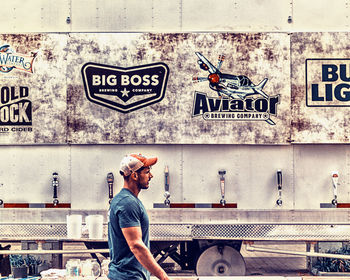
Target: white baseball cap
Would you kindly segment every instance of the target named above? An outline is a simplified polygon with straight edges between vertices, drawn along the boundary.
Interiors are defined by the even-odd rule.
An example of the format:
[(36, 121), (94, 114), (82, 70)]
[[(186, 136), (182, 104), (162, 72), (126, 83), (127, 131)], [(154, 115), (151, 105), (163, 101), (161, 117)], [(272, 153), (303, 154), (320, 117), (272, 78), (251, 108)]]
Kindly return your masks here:
[(154, 165), (157, 161), (157, 157), (150, 158), (146, 158), (146, 157), (140, 154), (129, 154), (131, 155), (126, 155), (122, 160), (120, 164), (120, 172), (122, 172), (125, 176), (129, 176), (131, 173), (136, 171), (143, 167), (148, 167)]

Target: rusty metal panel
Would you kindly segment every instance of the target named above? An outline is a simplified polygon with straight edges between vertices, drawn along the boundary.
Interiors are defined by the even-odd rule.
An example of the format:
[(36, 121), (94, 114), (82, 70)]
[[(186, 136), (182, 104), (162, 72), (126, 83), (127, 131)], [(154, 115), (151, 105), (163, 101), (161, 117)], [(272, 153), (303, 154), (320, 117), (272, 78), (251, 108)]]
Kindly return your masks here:
[(97, 0), (93, 1), (85, 0), (14, 0), (10, 1), (3, 1), (0, 15), (3, 20), (0, 29), (0, 33), (53, 32), (194, 32), (256, 32), (326, 31), (348, 31), (349, 27), (348, 17), (350, 13), (349, 0), (333, 0), (331, 6), (328, 0), (312, 0), (308, 1), (302, 0), (222, 0), (214, 2), (209, 0), (179, 0), (173, 1), (151, 0)]
[(70, 14), (70, 0), (54, 1), (56, 0), (25, 0), (27, 1), (19, 0), (14, 0), (10, 1), (2, 1), (0, 12), (1, 21), (0, 32), (3, 33), (15, 33), (38, 32), (65, 32), (69, 31), (70, 26), (66, 23), (66, 19)]
[(51, 143), (55, 144), (66, 143), (66, 63), (65, 61), (66, 53), (64, 49), (67, 41), (67, 36), (58, 34), (22, 34), (10, 35), (0, 35), (0, 79), (1, 83), (0, 90), (0, 144), (32, 144)]
[(350, 12), (349, 7), (349, 0), (338, 0), (332, 1), (331, 6), (329, 1), (325, 0), (312, 0), (308, 1), (302, 0), (293, 0), (292, 10), (293, 12), (293, 19), (292, 30), (299, 31), (345, 31), (349, 31), (349, 20), (348, 20)]
[(349, 39), (349, 33), (293, 33), (291, 37), (292, 70), (291, 74), (292, 82), (292, 90), (291, 94), (292, 102), (292, 140), (297, 143), (349, 143), (349, 123), (348, 112), (350, 104), (349, 91), (349, 64), (350, 51), (347, 43)]
[[(225, 199), (227, 203), (237, 203), (238, 209), (273, 209), (277, 210), (286, 209), (293, 209), (295, 205), (293, 183), (293, 164), (293, 147), (289, 146), (272, 146), (268, 145), (260, 146), (242, 146), (240, 145), (235, 148), (229, 145), (222, 145), (215, 148), (211, 145), (184, 146), (182, 170), (183, 184), (180, 194), (178, 188), (171, 188), (172, 202), (178, 201), (202, 203), (213, 202), (219, 203), (221, 198), (220, 179), (219, 170), (225, 170)], [(278, 206), (276, 203), (278, 196), (277, 176), (276, 175), (277, 170), (282, 170), (283, 174), (283, 184), (282, 205)], [(195, 171), (192, 166), (196, 165), (200, 163), (200, 169)]]
[[(152, 30), (181, 30), (181, 26), (180, 21), (181, 17), (181, 13), (179, 1), (166, 2), (159, 0), (145, 1), (131, 0), (127, 1), (123, 0), (102, 0), (96, 1), (78, 0), (74, 0), (71, 5), (72, 9), (72, 13), (71, 30), (75, 32), (104, 32), (108, 31), (117, 32), (139, 32), (141, 31), (148, 32)], [(84, 9), (81, 8), (83, 5)]]
[[(250, 144), (287, 144), (290, 136), (290, 46), (289, 35), (277, 33), (246, 33), (228, 34), (224, 33), (144, 34), (133, 33), (115, 34), (70, 34), (67, 47), (68, 111), (68, 119), (69, 142), (79, 144), (95, 143), (108, 144), (164, 144), (169, 143), (188, 144), (197, 143), (222, 144), (227, 143)], [(143, 102), (147, 94), (137, 94), (136, 90), (141, 90), (130, 85), (123, 87), (120, 80), (124, 72), (131, 79), (131, 71), (147, 71), (148, 64), (163, 63), (168, 75), (164, 98), (157, 103), (141, 108), (129, 110), (132, 102)], [(225, 55), (225, 60), (221, 66), (220, 71), (227, 74), (224, 93), (220, 87), (221, 98), (216, 90), (209, 88), (208, 71), (202, 70), (197, 62), (199, 58), (197, 51), (217, 67), (219, 54)], [(101, 98), (110, 105), (103, 106), (90, 101), (86, 96), (87, 91), (96, 90), (94, 102)], [(90, 89), (93, 74), (86, 78), (92, 72), (100, 71), (96, 76), (98, 85)], [(193, 83), (193, 76), (205, 77), (203, 82)], [(144, 74), (134, 74), (140, 76), (134, 83), (141, 83), (141, 76), (145, 79)], [(150, 88), (141, 88), (146, 91)], [(244, 95), (250, 93), (254, 95)]]
[(0, 161), (0, 198), (5, 203), (53, 203), (52, 173), (57, 172), (59, 177), (58, 197), (59, 203), (71, 203), (70, 167), (69, 163), (70, 155), (70, 147), (61, 145), (55, 147), (42, 145), (32, 146), (22, 145), (20, 146), (0, 146), (0, 150), (3, 160)]
[[(290, 30), (290, 25), (287, 17), (291, 15), (292, 9), (290, 1), (270, 0), (260, 1), (262, 0), (221, 0), (214, 3), (209, 0), (194, 0), (190, 1), (183, 1), (182, 6), (182, 31), (251, 31), (255, 32), (264, 31), (271, 31)], [(271, 16), (272, 9), (274, 11)]]
[(347, 145), (293, 145), (294, 177), (294, 189), (295, 209), (320, 209), (321, 204), (333, 205), (331, 203), (334, 198), (334, 186), (332, 182), (332, 173), (336, 171), (339, 175), (339, 179), (337, 187), (337, 199), (339, 203), (347, 203), (350, 201), (349, 172), (349, 166), (350, 152)]
[[(159, 162), (151, 169), (154, 176), (151, 181), (151, 187), (146, 191), (139, 194), (147, 210), (153, 208), (153, 203), (163, 203), (164, 199), (164, 169), (167, 164), (171, 173), (171, 181), (172, 187), (171, 192), (172, 200), (177, 202), (181, 201), (181, 193), (183, 190), (182, 182), (188, 179), (182, 177), (182, 145), (147, 145), (147, 149), (144, 145), (73, 145), (71, 151), (71, 168), (70, 172), (71, 180), (71, 204), (73, 209), (107, 209), (108, 205), (109, 191), (106, 179), (107, 173), (112, 172), (114, 175), (114, 180), (113, 195), (117, 194), (121, 189), (123, 185), (123, 179), (118, 170), (120, 159), (126, 154), (144, 152), (148, 155), (153, 155), (159, 157)], [(81, 199), (81, 192), (84, 192), (84, 199)]]
[[(289, 30), (291, 25), (288, 21), (288, 16), (290, 16), (292, 11), (291, 3), (288, 1), (272, 0), (267, 1), (253, 0), (221, 0), (213, 4), (213, 2), (208, 0), (175, 1), (167, 2), (159, 0), (153, 0), (143, 1), (131, 0), (127, 1), (123, 0), (96, 1), (74, 0), (71, 5), (72, 7), (72, 16), (71, 31), (76, 32), (99, 32), (110, 31), (137, 32), (141, 31), (148, 32), (158, 32), (162, 31), (173, 32), (190, 32), (197, 31), (201, 32), (236, 31), (272, 31)], [(271, 13), (271, 8), (275, 11), (273, 16), (265, 16)], [(82, 5), (86, 8), (81, 9)]]
[[(86, 31), (90, 32), (113, 31), (124, 31), (127, 29), (126, 22), (126, 11), (128, 1), (120, 0), (112, 1), (114, 0), (101, 1), (73, 0), (71, 5), (72, 9), (72, 18), (71, 25), (72, 31), (77, 32), (82, 32)], [(141, 5), (143, 3), (147, 3), (148, 1), (137, 2)], [(143, 22), (141, 17), (139, 22)]]
[(183, 12), (183, 1), (179, 0), (168, 1), (158, 0), (153, 0), (152, 13), (152, 29), (148, 30), (150, 32), (182, 32), (183, 18), (182, 14)]

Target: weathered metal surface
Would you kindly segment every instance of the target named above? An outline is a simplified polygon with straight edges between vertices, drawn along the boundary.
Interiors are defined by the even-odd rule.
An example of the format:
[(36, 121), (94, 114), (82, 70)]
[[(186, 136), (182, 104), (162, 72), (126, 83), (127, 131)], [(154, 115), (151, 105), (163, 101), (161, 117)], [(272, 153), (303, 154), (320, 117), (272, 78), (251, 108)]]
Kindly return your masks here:
[(95, 1), (77, 0), (51, 1), (39, 0), (26, 1), (20, 0), (13, 0), (2, 3), (0, 15), (3, 19), (0, 29), (0, 33), (51, 32), (191, 32), (195, 31), (204, 32), (266, 32), (275, 31), (279, 32), (302, 31), (348, 31), (349, 24), (348, 19), (350, 13), (348, 0), (336, 0), (330, 6), (328, 0), (311, 0), (307, 1), (301, 0), (248, 0), (221, 0), (214, 3), (209, 0), (193, 0), (189, 1), (179, 0), (165, 2), (161, 0), (103, 0)]
[[(347, 241), (350, 237), (348, 224), (298, 224), (293, 223), (287, 224), (277, 224), (273, 222), (268, 224), (260, 223), (254, 223), (244, 224), (236, 223), (214, 224), (199, 224), (195, 221), (191, 224), (150, 223), (150, 237), (151, 241), (169, 241), (190, 240), (197, 239), (216, 240), (220, 239), (225, 240), (248, 240), (283, 241)], [(11, 224), (5, 223), (0, 223), (0, 240), (4, 242), (7, 241), (36, 240), (68, 240), (66, 224), (52, 223), (15, 223)], [(83, 234), (80, 239), (75, 239), (75, 241), (82, 241), (89, 240), (88, 232), (85, 223), (82, 227)], [(107, 241), (107, 224), (103, 224), (104, 238), (101, 240)]]
[[(346, 42), (349, 40), (349, 33), (293, 33), (291, 36), (291, 53), (292, 69), (291, 73), (292, 87), (291, 97), (292, 101), (292, 141), (299, 143), (349, 143), (349, 126), (348, 109), (349, 111), (348, 81), (344, 81), (342, 79), (348, 80), (349, 74), (349, 64), (350, 51)], [(340, 75), (340, 70), (342, 64), (344, 68), (343, 75)], [(335, 89), (339, 84), (338, 94)]]
[(293, 0), (291, 6), (290, 5), (293, 20), (291, 30), (300, 32), (305, 31), (313, 31), (317, 32), (322, 30), (323, 31), (349, 31), (349, 23), (347, 19), (350, 12), (349, 8), (349, 4), (348, 0), (340, 0), (334, 1), (331, 6), (327, 0), (313, 0), (309, 1), (299, 0)]
[[(67, 47), (68, 111), (68, 138), (71, 143), (85, 144), (92, 143), (111, 143), (115, 144), (134, 143), (146, 144), (185, 143), (203, 143), (286, 144), (289, 138), (290, 107), (289, 36), (285, 34), (270, 33), (264, 34), (151, 34), (111, 34), (70, 34)], [(89, 102), (85, 96), (80, 71), (84, 64), (90, 62), (127, 68), (159, 62), (169, 65), (170, 73), (164, 99), (159, 103), (125, 114)], [(256, 120), (238, 120), (242, 115), (236, 115), (236, 119), (227, 121), (217, 120), (205, 120), (201, 115), (193, 117), (195, 92), (201, 92), (220, 102), (217, 92), (210, 89), (208, 81), (193, 85), (192, 76), (206, 76), (210, 73), (199, 68), (195, 52), (200, 52), (216, 65), (218, 55), (225, 53), (226, 57), (221, 70), (224, 73), (247, 76), (256, 85), (266, 77), (268, 80), (263, 90), (269, 97), (278, 96), (279, 101), (276, 105), (277, 114), (268, 116), (277, 125), (271, 125), (263, 119)], [(258, 99), (262, 95), (256, 94), (252, 97)], [(260, 113), (252, 110), (242, 113)]]
[(53, 172), (57, 172), (59, 176), (58, 199), (61, 203), (68, 203), (71, 201), (70, 168), (69, 169), (70, 149), (68, 146), (54, 146), (54, 147), (38, 145), (39, 146), (16, 146), (0, 145), (1, 158), (5, 159), (0, 161), (0, 198), (6, 203), (53, 203), (53, 197), (52, 176)]
[[(120, 159), (127, 153), (140, 152), (150, 156), (157, 156), (159, 161), (152, 169), (153, 176), (148, 190), (141, 192), (140, 197), (147, 209), (152, 209), (155, 203), (164, 203), (164, 169), (168, 165), (170, 180), (170, 203), (219, 203), (221, 198), (219, 170), (225, 170), (225, 203), (237, 203), (237, 208), (242, 210), (271, 209), (277, 212), (289, 209), (320, 209), (321, 203), (330, 205), (333, 197), (332, 171), (339, 171), (338, 203), (350, 203), (350, 178), (348, 173), (350, 162), (350, 152), (347, 145), (166, 145), (92, 145), (12, 146), (2, 145), (0, 149), (2, 157), (7, 160), (0, 161), (0, 198), (6, 203), (53, 203), (52, 172), (59, 172), (58, 200), (62, 203), (70, 203), (72, 209), (108, 209), (108, 188), (106, 177), (109, 172), (114, 173), (114, 195), (121, 189), (123, 182), (118, 170)], [(277, 206), (278, 192), (276, 173), (280, 168), (283, 174), (282, 195), (283, 205)]]
[[(6, 203), (53, 203), (52, 172), (59, 172), (58, 200), (62, 203), (71, 203), (71, 209), (108, 209), (108, 187), (106, 179), (107, 173), (114, 172), (114, 195), (122, 188), (122, 177), (118, 174), (119, 161), (125, 154), (136, 152), (157, 156), (159, 161), (152, 169), (153, 176), (149, 190), (141, 192), (141, 199), (147, 209), (152, 209), (154, 203), (163, 203), (165, 190), (164, 185), (164, 169), (168, 166), (170, 177), (170, 203), (219, 203), (221, 198), (219, 170), (225, 170), (225, 199), (227, 203), (237, 203), (237, 208), (249, 210), (258, 209), (272, 209), (277, 212), (288, 209), (320, 209), (320, 203), (330, 204), (333, 198), (332, 171), (339, 171), (338, 203), (346, 203), (350, 202), (349, 173), (350, 152), (347, 145), (263, 145), (256, 146), (244, 145), (94, 145), (28, 146), (24, 145), (12, 147), (7, 145), (0, 147), (1, 156), (6, 160), (0, 161), (0, 198)], [(279, 207), (276, 203), (278, 193), (276, 173), (280, 168), (283, 174), (282, 195), (283, 204)]]
[(0, 29), (0, 33), (19, 33), (42, 32), (68, 32), (70, 29), (70, 25), (66, 23), (66, 18), (71, 15), (71, 0), (66, 0), (58, 2), (51, 0), (37, 0), (29, 1), (13, 0), (15, 1), (3, 2), (0, 11), (0, 15), (3, 20)]
[[(190, 1), (182, 1), (182, 23), (182, 30), (197, 31), (244, 31), (271, 31), (288, 30), (292, 27), (292, 23), (288, 23), (288, 16), (292, 16), (292, 10), (293, 4), (289, 1), (282, 1), (270, 0), (266, 1), (252, 0), (247, 1), (241, 0), (222, 0), (214, 4), (214, 3), (208, 0), (194, 0)], [(269, 16), (272, 10), (276, 12), (273, 16)]]
[[(66, 61), (65, 63), (66, 52), (64, 49), (66, 45), (67, 36), (62, 34), (11, 34), (7, 35), (0, 35), (1, 59), (0, 85), (1, 94), (0, 141), (1, 144), (32, 144), (51, 143), (55, 144), (66, 143)], [(28, 62), (32, 60), (32, 67), (27, 69), (22, 62)], [(10, 70), (14, 65), (17, 68)]]
[(321, 203), (332, 205), (333, 193), (334, 188), (332, 182), (332, 172), (339, 171), (339, 184), (337, 187), (338, 199), (338, 203), (350, 201), (349, 175), (350, 151), (348, 145), (293, 145), (293, 169), (294, 174), (293, 183), (293, 192), (296, 209), (315, 209), (319, 208)]
[[(347, 33), (294, 33), (290, 35), (273, 33), (201, 34), (196, 33), (172, 34), (78, 34), (34, 34), (2, 35), (2, 46), (9, 45), (14, 55), (21, 54), (33, 62), (32, 71), (21, 71), (21, 66), (7, 73), (0, 72), (3, 96), (1, 104), (7, 111), (3, 111), (0, 139), (0, 144), (40, 144), (44, 143), (105, 144), (164, 144), (168, 143), (189, 144), (287, 144), (290, 137), (290, 123), (292, 123), (292, 141), (299, 143), (348, 143), (348, 127), (346, 113), (350, 103), (347, 91), (349, 60), (349, 49), (342, 42), (347, 40)], [(89, 62), (128, 68), (158, 62), (167, 64), (170, 71), (164, 97), (158, 103), (126, 114), (91, 103), (86, 99), (80, 71), (84, 64)], [(270, 97), (279, 96), (275, 115), (271, 114), (265, 121), (247, 120), (237, 120), (242, 114), (235, 113), (235, 120), (209, 120), (204, 113), (194, 117), (195, 93), (204, 94), (206, 99), (219, 103), (216, 92), (209, 88), (209, 81), (192, 84), (192, 76), (205, 76), (209, 73), (199, 69), (195, 52), (200, 52), (215, 65), (218, 54), (227, 54), (220, 70), (224, 73), (247, 76), (255, 85), (264, 79), (268, 79), (263, 90)], [(32, 115), (29, 127), (11, 123), (6, 126), (6, 117), (11, 109), (10, 105), (19, 101), (18, 97), (8, 102), (10, 91), (15, 97), (25, 93), (24, 100), (30, 101)], [(332, 65), (338, 69), (333, 75), (330, 69), (322, 70), (325, 64)], [(328, 81), (322, 81), (322, 71), (328, 71)], [(247, 114), (255, 116), (265, 117), (264, 114)], [(290, 44), (292, 56), (291, 61), (289, 57)], [(268, 125), (270, 120), (277, 125)], [(334, 75), (337, 81), (330, 81)], [(340, 68), (346, 73), (340, 74)]]

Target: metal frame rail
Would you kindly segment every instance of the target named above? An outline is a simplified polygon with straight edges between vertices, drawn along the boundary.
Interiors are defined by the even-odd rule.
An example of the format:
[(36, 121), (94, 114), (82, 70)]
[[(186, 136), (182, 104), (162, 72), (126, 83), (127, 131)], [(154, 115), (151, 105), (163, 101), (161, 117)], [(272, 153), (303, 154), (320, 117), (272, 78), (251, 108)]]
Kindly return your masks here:
[[(218, 240), (222, 239), (229, 240), (254, 241), (350, 241), (350, 223), (206, 223), (202, 224), (192, 223), (152, 223), (150, 226), (150, 236), (151, 241), (182, 241), (200, 239)], [(9, 241), (36, 240), (57, 240), (68, 241), (72, 239), (67, 238), (67, 228), (65, 223), (0, 223), (0, 241), (4, 242)], [(73, 241), (83, 241), (89, 238), (87, 233), (82, 235), (82, 238)], [(104, 240), (107, 241), (107, 224), (104, 224)]]
[[(304, 241), (308, 242), (327, 241), (350, 241), (350, 223), (205, 223), (201, 224), (195, 223), (154, 223), (150, 225), (150, 237), (151, 241), (181, 241), (204, 240), (228, 240), (251, 241)], [(40, 243), (43, 241), (56, 240), (64, 242), (76, 242), (95, 241), (90, 239), (85, 233), (81, 239), (68, 239), (66, 223), (0, 223), (0, 242), (15, 242), (27, 240), (33, 240), (38, 242), (39, 246), (38, 250), (13, 250), (0, 252), (0, 254), (62, 254), (95, 253), (108, 253), (108, 249), (58, 250), (42, 250)], [(247, 250), (263, 250), (266, 252), (271, 251), (271, 249), (258, 248), (247, 245)], [(96, 242), (106, 242), (107, 224), (104, 224), (104, 239)], [(279, 253), (300, 254), (300, 252), (287, 251)], [(311, 252), (304, 252), (306, 256)]]

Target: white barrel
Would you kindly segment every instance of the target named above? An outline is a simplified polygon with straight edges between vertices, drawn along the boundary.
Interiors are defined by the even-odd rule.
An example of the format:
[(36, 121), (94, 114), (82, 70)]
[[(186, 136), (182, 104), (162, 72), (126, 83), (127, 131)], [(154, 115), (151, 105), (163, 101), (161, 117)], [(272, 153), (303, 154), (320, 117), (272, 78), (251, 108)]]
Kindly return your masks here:
[(102, 239), (103, 237), (103, 215), (90, 215), (86, 217), (86, 221), (88, 229), (89, 237), (91, 239)]
[(81, 238), (82, 234), (82, 215), (76, 214), (72, 215), (68, 215), (66, 216), (67, 220), (67, 237), (71, 239), (77, 239)]

